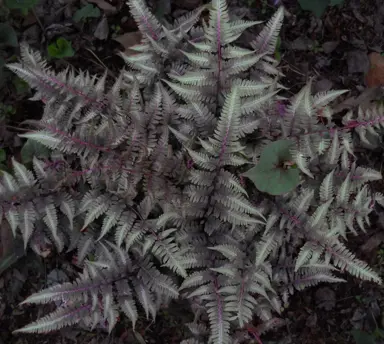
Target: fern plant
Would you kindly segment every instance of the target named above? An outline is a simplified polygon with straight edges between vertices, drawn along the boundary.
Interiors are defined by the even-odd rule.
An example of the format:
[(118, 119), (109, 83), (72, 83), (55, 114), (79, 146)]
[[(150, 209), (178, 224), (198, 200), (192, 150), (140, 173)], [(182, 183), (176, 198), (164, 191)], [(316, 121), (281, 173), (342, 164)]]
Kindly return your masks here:
[[(34, 173), (14, 160), (15, 177), (5, 172), (0, 190), (3, 221), (8, 221), (15, 235), (22, 235), (25, 243), (42, 255), (41, 243), (50, 248), (77, 250), (78, 261), (84, 270), (77, 280), (36, 292), (22, 304), (55, 302), (58, 310), (14, 332), (42, 333), (81, 323), (91, 328), (100, 327), (112, 331), (121, 312), (130, 319), (134, 329), (140, 310), (154, 319), (159, 308), (173, 299), (188, 298), (196, 320), (188, 326), (194, 336), (182, 343), (239, 343), (282, 324), (280, 316), (294, 292), (324, 282), (334, 283), (343, 282), (342, 273), (347, 272), (361, 279), (381, 283), (380, 277), (345, 246), (348, 236), (365, 230), (375, 203), (384, 204), (384, 196), (371, 191), (367, 183), (381, 178), (380, 173), (357, 165), (351, 131), (372, 131), (382, 123), (380, 116), (349, 114), (341, 128), (332, 122), (332, 101), (346, 91), (334, 91), (312, 95), (310, 82), (293, 98), (284, 98), (277, 62), (272, 57), (285, 11), (281, 7), (247, 48), (235, 45), (236, 39), (248, 28), (261, 23), (232, 20), (225, 0), (213, 0), (210, 6), (198, 9), (169, 28), (161, 25), (141, 0), (129, 0), (128, 4), (143, 36), (143, 42), (135, 48), (139, 54), (124, 58), (129, 65), (112, 84), (105, 75), (92, 77), (86, 71), (76, 75), (70, 69), (57, 73), (51, 70), (41, 56), (23, 44), (21, 62), (7, 66), (37, 90), (33, 99), (45, 102), (44, 113), (35, 130), (20, 136), (39, 142), (52, 150), (52, 157), (45, 162), (34, 158)], [(204, 10), (209, 10), (209, 20), (194, 28)], [(255, 329), (250, 325), (256, 316), (260, 325)]]

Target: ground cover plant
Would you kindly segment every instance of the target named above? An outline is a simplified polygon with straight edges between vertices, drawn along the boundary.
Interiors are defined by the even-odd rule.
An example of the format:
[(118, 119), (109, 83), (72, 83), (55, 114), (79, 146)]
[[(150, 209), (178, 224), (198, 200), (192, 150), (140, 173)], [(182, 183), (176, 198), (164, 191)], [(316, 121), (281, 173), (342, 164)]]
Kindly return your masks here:
[[(311, 94), (311, 81), (293, 97), (285, 97), (278, 64), (273, 57), (284, 15), (284, 7), (279, 8), (248, 48), (235, 44), (244, 31), (261, 22), (231, 20), (226, 1), (217, 0), (186, 15), (171, 25), (160, 24), (141, 0), (129, 0), (128, 4), (143, 36), (142, 43), (131, 48), (136, 54), (122, 55), (128, 66), (113, 83), (106, 75), (93, 76), (85, 71), (76, 75), (70, 68), (56, 74), (38, 53), (23, 43), (21, 63), (7, 64), (9, 68), (36, 90), (33, 100), (45, 102), (44, 113), (35, 130), (20, 136), (44, 145), (53, 151), (51, 157), (45, 160), (34, 158), (32, 166), (25, 166), (13, 159), (14, 174), (3, 172), (1, 188), (2, 221), (9, 224), (14, 234), (22, 237), (25, 245), (41, 255), (54, 246), (58, 251), (77, 250), (78, 263), (83, 269), (77, 280), (43, 290), (27, 298), (25, 304), (55, 302), (58, 310), (15, 332), (42, 333), (77, 324), (113, 331), (121, 313), (128, 317), (134, 328), (140, 311), (153, 318), (162, 307), (173, 299), (188, 298), (195, 318), (188, 326), (193, 334), (183, 343), (237, 343), (260, 334), (280, 324), (279, 316), (289, 304), (289, 297), (296, 291), (325, 282), (332, 283), (344, 282), (343, 274), (348, 273), (367, 281), (381, 283), (381, 277), (347, 248), (347, 237), (364, 232), (375, 203), (384, 204), (383, 195), (370, 189), (368, 182), (382, 179), (379, 172), (356, 164), (353, 134), (367, 142), (367, 134), (380, 132), (382, 105), (375, 105), (368, 110), (350, 111), (338, 125), (332, 119), (332, 102), (346, 90)], [(256, 316), (261, 326), (256, 330), (248, 326)], [(208, 12), (208, 20), (201, 19), (202, 12)]]

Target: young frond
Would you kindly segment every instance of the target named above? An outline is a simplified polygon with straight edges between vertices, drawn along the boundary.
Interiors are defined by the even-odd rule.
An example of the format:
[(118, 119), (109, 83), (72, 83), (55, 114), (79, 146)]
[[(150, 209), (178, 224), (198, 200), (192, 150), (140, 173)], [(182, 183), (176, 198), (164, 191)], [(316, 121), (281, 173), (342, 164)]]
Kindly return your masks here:
[(267, 23), (266, 25), (260, 33), (258, 37), (251, 43), (252, 47), (260, 54), (266, 53), (270, 54), (274, 52), (279, 34), (283, 23), (284, 15), (284, 8), (285, 7), (281, 6), (271, 19)]

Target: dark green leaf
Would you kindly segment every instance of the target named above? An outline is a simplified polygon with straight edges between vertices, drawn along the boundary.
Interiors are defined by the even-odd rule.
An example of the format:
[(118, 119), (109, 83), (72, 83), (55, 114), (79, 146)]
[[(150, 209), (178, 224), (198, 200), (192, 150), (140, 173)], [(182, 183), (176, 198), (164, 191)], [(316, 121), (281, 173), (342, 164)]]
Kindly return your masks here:
[(373, 336), (370, 334), (366, 332), (358, 330), (352, 330), (351, 333), (354, 339), (356, 344), (376, 344)]
[(16, 91), (16, 93), (19, 95), (24, 94), (28, 92), (30, 88), (29, 89), (29, 84), (22, 79), (18, 77), (16, 77), (12, 79), (13, 86), (14, 84)]
[(35, 140), (28, 139), (24, 145), (21, 150), (21, 159), (23, 164), (26, 164), (32, 161), (33, 157), (35, 156), (38, 158), (46, 158), (50, 156), (50, 150), (46, 147), (38, 142), (34, 141)]
[(325, 11), (330, 2), (330, 0), (298, 0), (300, 5), (303, 10), (307, 10), (313, 12), (317, 17), (321, 17), (321, 16)]
[(5, 0), (5, 4), (9, 9), (13, 9), (28, 10), (32, 8), (37, 4), (39, 0)]
[(0, 87), (4, 84), (5, 80), (5, 75), (4, 70), (5, 62), (4, 58), (0, 56)]
[(330, 6), (334, 6), (343, 4), (344, 2), (344, 0), (330, 0)]
[(48, 55), (54, 58), (61, 58), (70, 57), (74, 56), (75, 53), (72, 47), (71, 42), (68, 41), (64, 38), (58, 38), (56, 42), (49, 45), (48, 48)]
[(255, 185), (258, 190), (274, 195), (280, 195), (293, 190), (300, 183), (300, 174), (298, 169), (294, 166), (283, 166), (287, 163), (291, 163), (292, 155), (291, 157), (290, 150), (292, 146), (292, 142), (288, 140), (280, 140), (275, 142), (274, 142), (265, 147), (261, 154), (260, 160), (256, 166), (245, 173), (244, 175), (250, 179)]
[(6, 160), (6, 153), (4, 149), (0, 149), (0, 162), (2, 162)]
[(0, 23), (0, 46), (6, 46), (17, 47), (18, 45), (18, 41), (16, 33), (14, 29), (9, 25), (5, 23)]
[(75, 22), (79, 22), (88, 18), (96, 18), (100, 17), (101, 13), (99, 8), (92, 5), (92, 4), (88, 4), (76, 11), (73, 17), (73, 19)]

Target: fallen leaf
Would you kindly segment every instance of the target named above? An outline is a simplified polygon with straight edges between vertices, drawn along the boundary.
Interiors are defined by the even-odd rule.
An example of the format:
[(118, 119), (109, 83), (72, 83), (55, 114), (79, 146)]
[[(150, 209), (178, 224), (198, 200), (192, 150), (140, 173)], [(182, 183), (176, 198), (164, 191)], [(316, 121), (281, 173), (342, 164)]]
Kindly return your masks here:
[(315, 294), (316, 304), (318, 308), (327, 310), (328, 311), (334, 308), (336, 303), (336, 297), (335, 293), (331, 288), (327, 287), (323, 287), (323, 288), (318, 289)]
[(137, 52), (131, 49), (130, 48), (140, 43), (141, 39), (142, 39), (142, 35), (140, 31), (135, 31), (137, 32), (128, 32), (122, 35), (115, 38), (114, 40), (115, 40), (121, 44), (125, 49), (124, 53), (129, 56), (132, 55), (136, 54)]
[(93, 3), (97, 5), (99, 8), (103, 10), (106, 15), (111, 15), (117, 13), (117, 11), (118, 11), (116, 7), (110, 4), (104, 0), (88, 0), (89, 3)]
[(341, 103), (335, 106), (333, 109), (334, 114), (338, 113), (344, 110), (349, 110), (355, 108), (359, 106), (363, 108), (365, 108), (369, 106), (372, 100), (379, 99), (382, 97), (383, 91), (379, 88), (381, 87), (374, 87), (372, 88), (368, 88), (361, 93), (358, 97), (350, 97), (346, 99)]
[(306, 321), (306, 326), (311, 328), (315, 328), (317, 325), (317, 323), (318, 317), (316, 313), (312, 313), (314, 314), (309, 315)]
[(313, 88), (315, 93), (321, 92), (325, 92), (331, 90), (333, 86), (333, 82), (325, 78), (322, 79), (314, 83)]
[(367, 86), (371, 88), (371, 87), (382, 86), (384, 85), (384, 56), (376, 52), (372, 52), (374, 53), (369, 54), (369, 57), (370, 67), (366, 75), (365, 81), (366, 81)]
[(360, 248), (362, 252), (364, 252), (367, 256), (371, 256), (377, 249), (382, 243), (384, 240), (384, 233), (376, 233), (376, 234), (369, 238), (361, 248)]
[(322, 47), (324, 52), (324, 53), (329, 54), (335, 50), (339, 44), (339, 41), (330, 41), (323, 43)]
[(347, 58), (348, 72), (349, 74), (358, 73), (365, 73), (368, 71), (369, 67), (369, 61), (366, 52), (361, 50), (355, 50), (347, 53)]
[(104, 40), (108, 38), (109, 32), (109, 27), (107, 18), (104, 16), (98, 24), (94, 32), (94, 37), (98, 38), (96, 39)]

